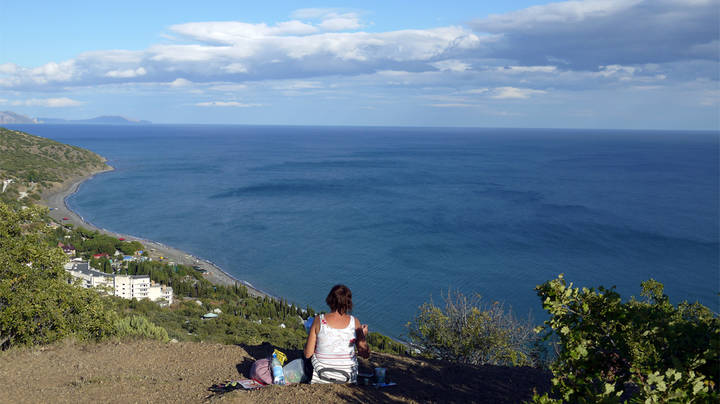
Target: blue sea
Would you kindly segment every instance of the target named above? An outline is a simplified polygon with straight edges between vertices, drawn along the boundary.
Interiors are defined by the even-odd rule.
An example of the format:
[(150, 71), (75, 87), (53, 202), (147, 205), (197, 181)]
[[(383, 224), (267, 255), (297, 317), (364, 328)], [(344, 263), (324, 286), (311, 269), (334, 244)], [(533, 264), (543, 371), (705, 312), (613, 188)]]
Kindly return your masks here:
[(501, 129), (149, 125), (144, 126), (16, 125), (17, 129), (89, 149), (106, 157), (117, 170), (94, 177), (67, 200), (71, 208), (97, 226), (165, 243), (212, 261), (234, 276), (276, 296), (282, 296), (298, 304), (324, 310), (324, 298), (332, 285), (343, 282), (352, 288), (356, 315), (372, 329), (400, 338), (422, 302), (440, 302), (449, 289), (482, 296), (487, 302), (502, 301), (522, 319), (531, 313), (538, 324), (545, 317), (533, 287), (562, 273), (578, 286), (615, 286), (624, 297), (639, 296), (640, 282), (651, 277), (662, 282), (673, 301), (697, 300), (718, 311), (719, 269), (719, 138), (717, 132), (524, 129)]

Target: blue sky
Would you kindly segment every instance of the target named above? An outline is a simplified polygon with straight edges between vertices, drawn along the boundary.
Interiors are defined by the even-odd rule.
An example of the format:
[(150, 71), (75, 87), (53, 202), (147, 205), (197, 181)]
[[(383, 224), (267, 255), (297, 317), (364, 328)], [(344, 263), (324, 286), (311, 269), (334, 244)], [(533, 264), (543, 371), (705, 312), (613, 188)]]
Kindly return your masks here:
[(100, 115), (120, 115), (162, 123), (214, 123), (312, 125), (373, 125), (689, 129), (719, 130), (720, 88), (718, 84), (720, 0), (586, 0), (558, 2), (536, 1), (476, 1), (250, 2), (244, 1), (0, 2), (0, 110), (10, 110), (34, 117), (88, 118)]

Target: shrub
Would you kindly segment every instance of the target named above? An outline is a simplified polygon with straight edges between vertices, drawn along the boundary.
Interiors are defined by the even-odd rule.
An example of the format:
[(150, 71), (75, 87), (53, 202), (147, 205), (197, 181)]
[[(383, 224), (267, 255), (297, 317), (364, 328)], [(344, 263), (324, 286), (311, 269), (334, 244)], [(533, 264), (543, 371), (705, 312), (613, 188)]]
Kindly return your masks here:
[(663, 293), (663, 285), (653, 279), (642, 283), (643, 302), (632, 299), (624, 303), (614, 289), (573, 288), (560, 276), (556, 279), (545, 283), (536, 289), (551, 317), (537, 331), (544, 331), (546, 337), (555, 336), (558, 340), (559, 349), (558, 359), (550, 366), (554, 376), (552, 394), (533, 397), (536, 402), (618, 402), (630, 399), (634, 402), (656, 403), (661, 402), (718, 402), (717, 384), (720, 377), (720, 319), (707, 308), (697, 303), (691, 304), (684, 302), (674, 307)]
[(423, 304), (413, 322), (408, 324), (410, 341), (420, 350), (422, 355), (465, 364), (482, 365), (486, 364), (519, 366), (526, 365), (539, 365), (540, 351), (538, 338), (533, 331), (531, 323), (518, 321), (502, 304), (496, 302), (488, 306), (483, 303), (478, 295), (471, 299), (456, 291), (443, 298), (445, 303), (444, 308), (435, 306), (432, 302)]
[(117, 337), (128, 337), (143, 338), (159, 340), (164, 342), (170, 340), (167, 331), (163, 328), (156, 325), (143, 316), (137, 315), (133, 315), (115, 321), (114, 326)]

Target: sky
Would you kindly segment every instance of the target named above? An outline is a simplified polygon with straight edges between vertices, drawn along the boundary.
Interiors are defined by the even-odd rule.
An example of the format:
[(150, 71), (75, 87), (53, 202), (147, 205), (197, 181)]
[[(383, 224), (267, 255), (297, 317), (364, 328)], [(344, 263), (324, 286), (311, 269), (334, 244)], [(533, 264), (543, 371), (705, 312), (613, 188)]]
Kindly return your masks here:
[(279, 1), (263, 2), (210, 0), (204, 1), (1, 1), (0, 6), (0, 108), (34, 117), (82, 119), (103, 115), (118, 115), (160, 123), (304, 125), (449, 126), (619, 129), (720, 130), (720, 0), (699, 0), (461, 1)]

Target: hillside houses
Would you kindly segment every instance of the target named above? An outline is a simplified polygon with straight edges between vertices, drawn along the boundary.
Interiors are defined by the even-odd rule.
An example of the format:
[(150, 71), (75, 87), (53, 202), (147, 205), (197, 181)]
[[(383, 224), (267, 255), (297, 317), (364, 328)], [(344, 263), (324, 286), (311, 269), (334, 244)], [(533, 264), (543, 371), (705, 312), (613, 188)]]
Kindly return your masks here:
[(60, 247), (66, 255), (71, 256), (69, 257), (74, 257), (76, 253), (76, 250), (74, 246), (70, 244), (63, 244), (62, 242), (58, 242), (58, 247)]
[(76, 261), (72, 261), (65, 265), (65, 270), (69, 272), (73, 277), (82, 281), (82, 286), (86, 288), (97, 288), (105, 291), (112, 295), (128, 299), (148, 299), (152, 301), (158, 301), (162, 304), (172, 304), (173, 300), (173, 289), (169, 286), (158, 284), (150, 280), (149, 275), (130, 275), (108, 274), (91, 268), (88, 262)]

